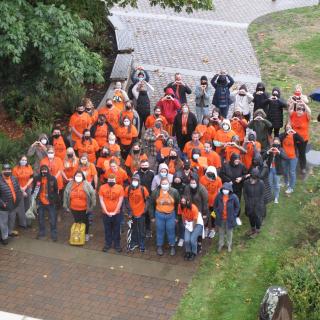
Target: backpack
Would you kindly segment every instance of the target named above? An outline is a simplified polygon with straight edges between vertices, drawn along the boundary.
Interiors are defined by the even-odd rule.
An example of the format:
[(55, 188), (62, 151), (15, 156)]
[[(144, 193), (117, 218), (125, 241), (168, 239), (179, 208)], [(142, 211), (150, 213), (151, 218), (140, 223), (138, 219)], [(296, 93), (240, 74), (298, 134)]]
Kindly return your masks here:
[(77, 245), (75, 246), (84, 245), (85, 243), (85, 227), (86, 227), (84, 223), (73, 223), (71, 228), (70, 237), (69, 241), (70, 245)]

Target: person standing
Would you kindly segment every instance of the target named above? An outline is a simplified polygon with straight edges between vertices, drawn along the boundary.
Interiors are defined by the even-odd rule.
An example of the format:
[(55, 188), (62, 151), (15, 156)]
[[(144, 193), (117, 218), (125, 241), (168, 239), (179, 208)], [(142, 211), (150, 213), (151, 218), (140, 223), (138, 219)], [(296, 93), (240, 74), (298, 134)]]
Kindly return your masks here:
[(61, 131), (59, 127), (57, 127), (53, 129), (51, 138), (49, 140), (50, 145), (52, 145), (53, 146), (55, 151), (55, 155), (61, 159), (63, 161), (66, 155), (66, 151), (68, 146), (69, 148), (69, 144), (67, 140), (62, 136)]
[(84, 154), (87, 154), (90, 162), (95, 163), (96, 161), (96, 154), (99, 150), (100, 148), (97, 142), (94, 138), (91, 137), (91, 134), (89, 129), (84, 129), (82, 138), (78, 140), (74, 146), (74, 150), (78, 153), (79, 158), (80, 157)]
[(123, 202), (124, 196), (124, 189), (120, 184), (116, 184), (116, 178), (114, 174), (109, 174), (107, 179), (107, 183), (102, 185), (99, 191), (99, 198), (102, 211), (103, 215), (103, 220), (105, 235), (105, 246), (103, 247), (103, 251), (106, 252), (110, 249), (113, 242), (115, 250), (119, 253), (122, 251), (120, 240), (120, 233), (121, 219), (120, 210)]
[(116, 82), (115, 87), (113, 92), (113, 96), (112, 101), (113, 99), (113, 105), (120, 111), (122, 111), (124, 108), (125, 104), (129, 99), (129, 98), (125, 90), (122, 89), (122, 85), (121, 82)]
[(175, 95), (175, 96), (179, 101), (181, 105), (187, 103), (187, 94), (191, 94), (193, 92), (192, 91), (189, 86), (185, 84), (182, 80), (182, 76), (180, 73), (176, 73), (175, 76), (175, 81), (168, 84), (168, 85), (165, 89), (171, 88), (174, 91)]
[(111, 126), (113, 132), (114, 131), (115, 132), (119, 125), (120, 119), (120, 115), (121, 111), (113, 105), (113, 101), (111, 99), (107, 99), (106, 101), (106, 105), (104, 107), (100, 108), (98, 113), (99, 115), (101, 114), (105, 115), (106, 121), (109, 126)]
[(218, 252), (222, 252), (221, 251), (225, 243), (225, 235), (227, 239), (228, 252), (232, 252), (232, 246), (233, 230), (236, 226), (236, 219), (238, 215), (240, 209), (240, 205), (238, 197), (234, 194), (231, 183), (224, 183), (221, 189), (216, 198), (214, 205), (214, 210), (216, 214), (216, 224), (218, 228), (219, 235)]
[(195, 90), (195, 94), (196, 100), (195, 99), (196, 105), (196, 109), (197, 121), (199, 124), (202, 123), (204, 117), (205, 117), (209, 116), (209, 112), (210, 98), (212, 95), (212, 90), (210, 86), (209, 88), (208, 81), (208, 80), (206, 76), (202, 76), (200, 80), (200, 84), (196, 86)]
[(84, 223), (86, 227), (85, 228), (85, 240), (89, 242), (89, 225), (88, 212), (92, 212), (96, 204), (96, 196), (95, 191), (90, 183), (87, 182), (84, 175), (82, 171), (77, 171), (74, 176), (74, 179), (68, 183), (64, 191), (63, 206), (66, 210), (70, 210), (74, 218), (75, 223)]
[(35, 174), (39, 174), (41, 160), (47, 156), (47, 147), (49, 143), (49, 142), (48, 138), (46, 134), (39, 134), (39, 139), (32, 144), (29, 148), (27, 154), (28, 158), (29, 157), (35, 156), (35, 161), (33, 166)]
[[(259, 109), (263, 109), (265, 105), (264, 102), (269, 98), (269, 94), (266, 91), (265, 86), (262, 82), (258, 82), (260, 83), (257, 83), (256, 90), (253, 94), (253, 101), (254, 107), (253, 112), (255, 112)], [(266, 110), (263, 111), (266, 113)]]
[(250, 121), (251, 114), (250, 111), (250, 105), (254, 98), (252, 94), (248, 92), (247, 88), (245, 84), (244, 84), (240, 86), (239, 90), (233, 91), (231, 94), (231, 98), (234, 102), (234, 106), (235, 110), (239, 108), (241, 112), (246, 121)]
[(15, 223), (16, 217), (16, 209), (22, 199), (22, 195), (18, 181), (12, 174), (11, 166), (8, 164), (4, 164), (2, 169), (2, 173), (0, 177), (0, 227), (2, 242), (3, 245), (8, 245), (8, 236), (15, 236), (18, 234), (14, 230)]
[(32, 194), (35, 198), (37, 202), (38, 206), (38, 215), (39, 231), (37, 236), (37, 240), (46, 237), (45, 216), (45, 212), (48, 211), (49, 217), (51, 237), (54, 242), (58, 241), (57, 240), (57, 215), (55, 205), (58, 195), (58, 189), (57, 180), (54, 176), (49, 173), (49, 169), (47, 165), (41, 165), (40, 170), (40, 174), (34, 178), (33, 185)]

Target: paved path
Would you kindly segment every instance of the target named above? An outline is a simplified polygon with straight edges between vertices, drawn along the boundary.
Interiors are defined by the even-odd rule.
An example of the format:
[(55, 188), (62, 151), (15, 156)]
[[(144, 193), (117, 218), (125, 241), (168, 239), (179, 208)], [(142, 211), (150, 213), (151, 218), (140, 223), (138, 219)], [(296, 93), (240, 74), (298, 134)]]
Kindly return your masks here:
[[(210, 80), (216, 72), (224, 69), (233, 76), (238, 83), (245, 83), (252, 89), (260, 79), (259, 65), (248, 37), (247, 30), (250, 23), (258, 17), (274, 11), (317, 4), (318, 0), (278, 0), (274, 2), (270, 0), (215, 0), (215, 11), (207, 12), (197, 12), (190, 15), (186, 13), (177, 13), (172, 10), (164, 10), (159, 7), (150, 7), (147, 0), (139, 0), (138, 9), (126, 8), (115, 8), (111, 11), (122, 19), (135, 34), (135, 49), (134, 56), (136, 65), (143, 65), (151, 73), (152, 79), (151, 84), (155, 86), (156, 90), (152, 100), (153, 105), (158, 100), (163, 88), (173, 77), (174, 73), (179, 72), (183, 74), (187, 83), (193, 88), (203, 74), (208, 75)], [(190, 105), (194, 108), (194, 96), (189, 101)]]

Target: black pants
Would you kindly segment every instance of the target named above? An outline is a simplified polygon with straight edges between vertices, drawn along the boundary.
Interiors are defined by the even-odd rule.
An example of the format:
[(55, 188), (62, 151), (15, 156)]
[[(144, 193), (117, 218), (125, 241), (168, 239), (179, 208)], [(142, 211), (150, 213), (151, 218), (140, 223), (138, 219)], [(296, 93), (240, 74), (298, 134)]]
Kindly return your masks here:
[(274, 131), (274, 137), (279, 137), (280, 128), (269, 128), (268, 131), (270, 136), (271, 136), (273, 131)]
[(191, 140), (191, 135), (181, 135), (181, 137), (180, 135), (178, 139), (177, 137), (177, 143), (181, 151), (183, 151), (185, 144)]
[(86, 210), (82, 211), (79, 211), (71, 210), (72, 214), (74, 218), (75, 223), (84, 223), (86, 227), (85, 228), (85, 234), (88, 234), (89, 232), (89, 227), (88, 214), (87, 216)]
[(137, 245), (141, 248), (139, 249), (145, 249), (145, 242), (144, 244), (145, 236), (145, 218), (143, 214), (141, 217), (133, 217), (132, 232), (131, 237), (131, 241), (130, 246), (132, 247), (136, 245)]
[(301, 170), (306, 169), (306, 149), (308, 142), (309, 141), (305, 141), (302, 143), (297, 144), (297, 146), (299, 157), (299, 162), (300, 168)]
[(120, 145), (121, 149), (121, 156), (123, 160), (124, 158), (124, 162), (125, 161), (127, 157), (130, 152), (132, 146), (132, 142), (130, 145), (122, 145), (122, 144)]
[(256, 214), (252, 215), (249, 215), (249, 219), (250, 223), (252, 229), (256, 229), (259, 230), (261, 226), (261, 221), (260, 217)]
[(205, 225), (206, 228), (210, 228), (210, 222), (211, 224), (211, 229), (215, 229), (215, 217), (214, 219), (211, 215), (212, 210), (213, 212), (213, 207), (209, 207), (209, 214), (206, 220)]
[(140, 120), (140, 125), (139, 138), (141, 138), (142, 130), (144, 125), (147, 118), (150, 114), (150, 110), (148, 113), (143, 112), (143, 113), (138, 112)]

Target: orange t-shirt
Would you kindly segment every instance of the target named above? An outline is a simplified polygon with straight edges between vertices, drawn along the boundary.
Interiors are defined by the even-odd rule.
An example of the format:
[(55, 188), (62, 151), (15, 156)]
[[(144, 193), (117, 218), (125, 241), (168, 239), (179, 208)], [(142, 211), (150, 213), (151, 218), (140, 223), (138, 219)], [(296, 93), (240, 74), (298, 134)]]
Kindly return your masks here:
[(20, 187), (25, 187), (29, 180), (33, 175), (33, 170), (31, 166), (30, 165), (24, 166), (20, 166), (18, 165), (14, 167), (12, 171), (12, 175), (16, 177), (19, 183)]
[[(146, 199), (148, 198), (149, 194), (148, 190), (143, 186), (137, 188), (136, 189), (130, 188), (130, 195), (129, 192), (129, 187), (126, 187), (125, 192), (125, 197), (128, 198), (130, 207), (132, 211), (133, 216), (138, 217), (140, 217), (145, 211)], [(141, 188), (143, 188), (144, 192), (144, 196), (143, 196)]]
[(210, 179), (205, 175), (200, 178), (200, 183), (207, 189), (208, 193), (208, 203), (209, 207), (213, 207), (214, 203), (214, 202), (219, 191), (222, 186), (222, 181), (220, 177), (216, 177), (215, 181)]
[(124, 170), (120, 167), (117, 168), (119, 169), (115, 172), (112, 171), (111, 168), (108, 168), (103, 175), (103, 178), (107, 179), (109, 174), (114, 174), (116, 177), (116, 184), (123, 185), (125, 181), (129, 179), (127, 174), (125, 170)]
[(217, 168), (221, 168), (221, 159), (219, 155), (214, 151), (211, 151), (208, 153), (204, 151), (202, 152), (202, 156), (207, 158), (207, 162), (208, 166), (213, 166)]
[(125, 106), (125, 99), (124, 95), (123, 95), (121, 90), (114, 90), (113, 97), (113, 103), (114, 107), (115, 107), (120, 111), (122, 111)]
[(41, 204), (45, 205), (49, 205), (50, 203), (47, 198), (48, 191), (47, 188), (47, 177), (42, 177), (41, 180), (41, 191), (39, 195), (39, 199), (41, 203)]
[(67, 150), (63, 137), (61, 136), (58, 138), (53, 138), (53, 143), (55, 154), (55, 156), (59, 157), (62, 161), (65, 159), (66, 153), (66, 148)]
[[(85, 112), (84, 111), (81, 115), (77, 113), (75, 113), (70, 117), (69, 126), (70, 128), (73, 127), (81, 134), (83, 134), (83, 131), (91, 126), (92, 122), (92, 120), (90, 116)], [(72, 130), (72, 140), (75, 141), (81, 140), (81, 138), (79, 138)]]
[(98, 144), (100, 149), (101, 148), (107, 143), (108, 137), (108, 128), (107, 124), (103, 124), (102, 126), (98, 125), (97, 125), (95, 133), (94, 138)]
[(282, 142), (282, 145), (285, 152), (289, 159), (295, 159), (296, 157), (296, 153), (294, 141), (294, 137), (293, 134), (288, 134), (284, 139)]
[(223, 195), (223, 209), (222, 218), (224, 221), (227, 220), (228, 213), (227, 212), (227, 203), (229, 199), (229, 195)]
[(200, 135), (200, 142), (204, 144), (204, 143), (208, 141), (213, 142), (211, 141), (215, 138), (216, 132), (215, 128), (212, 126), (207, 126), (202, 124), (198, 124), (195, 130), (195, 131), (199, 133)]
[(183, 208), (183, 210), (179, 204), (178, 214), (182, 215), (182, 219), (189, 222), (197, 220), (199, 211), (198, 212), (198, 207), (197, 209), (196, 205), (192, 204), (191, 209), (187, 208)]
[(298, 113), (294, 111), (290, 116), (290, 120), (293, 130), (294, 130), (305, 140), (303, 141), (308, 141), (310, 137), (309, 136), (309, 131), (310, 119), (308, 119), (308, 117), (307, 113), (305, 113), (301, 116), (300, 117), (296, 114)]
[(83, 211), (87, 209), (87, 196), (84, 190), (83, 186), (83, 182), (79, 184), (75, 183), (74, 182), (71, 188), (70, 195), (70, 209), (77, 211)]
[(91, 163), (89, 163), (89, 166), (79, 166), (78, 170), (79, 169), (83, 172), (85, 176), (87, 181), (90, 183), (92, 182), (95, 175), (97, 175), (97, 171), (95, 165)]
[(138, 160), (136, 164), (134, 162), (131, 154), (129, 154), (125, 162), (125, 166), (129, 168), (132, 174), (138, 170), (140, 166), (140, 161), (143, 160), (148, 160), (148, 158), (146, 154), (142, 154), (140, 155)]
[(193, 168), (197, 169), (197, 173), (200, 179), (204, 174), (204, 169), (208, 167), (207, 163), (207, 159), (204, 157), (200, 157), (197, 162), (191, 159), (191, 168)]
[(145, 123), (145, 125), (146, 129), (153, 128), (155, 124), (156, 120), (160, 118), (162, 121), (163, 127), (166, 127), (168, 123), (167, 122), (166, 118), (164, 116), (160, 115), (159, 118), (157, 118), (153, 115), (149, 115), (146, 120)]
[(111, 187), (107, 184), (105, 184), (100, 187), (99, 194), (99, 196), (101, 196), (108, 212), (114, 212), (117, 207), (120, 198), (124, 196), (124, 190), (122, 186), (118, 184), (117, 184), (112, 187)]
[(119, 145), (115, 143), (116, 144), (109, 144), (108, 142), (106, 143), (102, 146), (106, 146), (110, 151), (110, 153), (112, 156), (117, 155), (119, 154), (121, 149)]
[[(42, 159), (40, 163), (40, 168), (43, 164), (44, 165), (48, 166), (50, 174), (56, 177), (59, 171), (63, 171), (64, 168), (63, 163), (61, 159), (55, 156), (54, 159), (53, 158), (51, 162), (48, 157)], [(62, 175), (60, 174), (57, 179), (57, 183), (59, 191), (60, 190), (62, 190), (64, 185)]]
[(187, 156), (190, 160), (192, 156), (192, 150), (194, 149), (198, 149), (202, 152), (204, 151), (204, 147), (202, 143), (200, 141), (199, 144), (196, 146), (194, 145), (192, 141), (190, 141), (186, 143), (184, 147), (183, 151)]
[(134, 118), (134, 114), (132, 110), (128, 110), (124, 109), (120, 112), (120, 120), (122, 120), (123, 121), (125, 117), (128, 117), (129, 118), (131, 123), (132, 123)]
[(87, 153), (89, 162), (93, 162), (92, 163), (96, 161), (96, 152), (98, 152), (100, 148), (96, 140), (92, 138), (92, 139), (91, 143), (90, 140), (84, 140), (82, 143), (82, 140), (78, 140), (75, 145), (73, 150), (77, 150), (80, 158), (84, 153)]
[[(251, 144), (253, 143), (248, 143), (246, 148), (247, 152), (247, 153), (242, 155), (242, 159), (243, 163), (248, 170), (249, 170), (252, 164), (252, 162), (254, 155), (254, 146)], [(256, 141), (255, 144), (257, 151), (261, 152), (261, 146), (260, 142)]]
[(163, 192), (162, 188), (158, 197), (156, 200), (156, 210), (160, 212), (161, 213), (165, 213), (169, 214), (173, 212), (174, 210), (174, 198), (168, 193), (170, 192)]
[(8, 185), (12, 194), (13, 200), (15, 203), (16, 201), (16, 192), (15, 192), (13, 183), (11, 179), (11, 177), (7, 177), (3, 176), (5, 181)]
[(88, 114), (91, 118), (91, 122), (92, 124), (96, 122), (97, 122), (98, 118), (98, 112), (95, 108), (93, 112), (91, 116), (88, 112)]
[(77, 158), (74, 165), (73, 162), (73, 160), (68, 159), (66, 160), (65, 160), (63, 164), (64, 166), (64, 170), (63, 170), (68, 179), (69, 179), (73, 178), (76, 171), (77, 171), (79, 163), (79, 161)]
[(106, 116), (106, 120), (112, 127), (115, 131), (117, 129), (119, 125), (120, 115), (120, 110), (114, 107), (110, 109), (106, 107), (104, 107), (99, 110), (99, 114), (103, 114)]
[(243, 142), (246, 134), (246, 128), (240, 123), (243, 122), (246, 124), (248, 124), (247, 123), (246, 119), (242, 119), (241, 121), (239, 120), (231, 120), (231, 127), (234, 132), (239, 136), (241, 144)]
[[(232, 130), (225, 132), (221, 129), (219, 130), (218, 130), (216, 135), (215, 140), (220, 142), (223, 143), (231, 142), (232, 138), (232, 137), (236, 135), (234, 131)], [(216, 147), (216, 152), (219, 154), (221, 154), (223, 148), (221, 147)]]
[(134, 127), (136, 126), (131, 125), (131, 129), (129, 133), (128, 130), (130, 128), (120, 126), (116, 131), (116, 136), (120, 139), (120, 143), (123, 145), (127, 145), (126, 146), (131, 144), (133, 139), (139, 136), (136, 128)]

